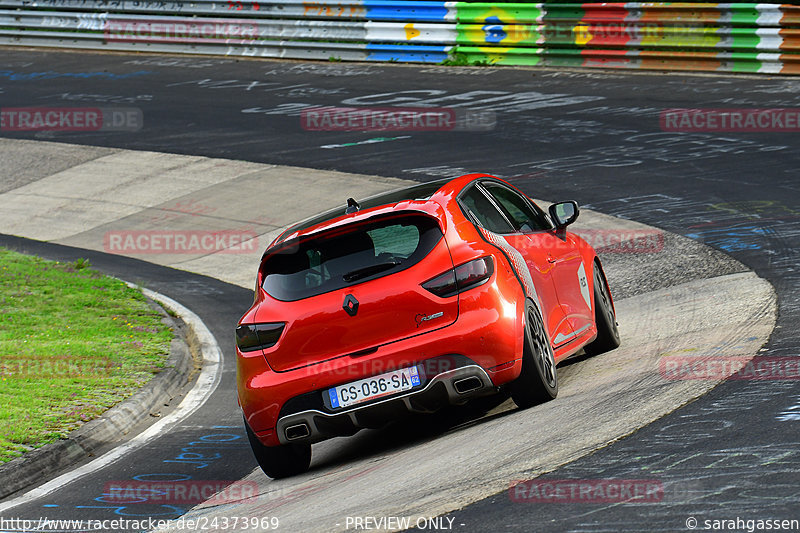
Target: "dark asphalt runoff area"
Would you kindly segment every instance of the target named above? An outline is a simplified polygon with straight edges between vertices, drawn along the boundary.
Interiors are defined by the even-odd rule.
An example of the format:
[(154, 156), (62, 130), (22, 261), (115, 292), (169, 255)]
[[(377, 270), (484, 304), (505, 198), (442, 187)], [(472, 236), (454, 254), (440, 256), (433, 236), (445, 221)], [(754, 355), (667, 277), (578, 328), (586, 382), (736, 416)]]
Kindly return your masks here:
[[(575, 199), (583, 206), (685, 235), (732, 255), (773, 284), (778, 294), (778, 327), (760, 356), (798, 357), (800, 346), (800, 146), (796, 115), (800, 107), (800, 79), (787, 77), (690, 75), (680, 74), (380, 65), (4, 50), (0, 65), (0, 107), (85, 107), (136, 111), (115, 126), (132, 129), (144, 124), (138, 131), (65, 132), (0, 132), (1, 136), (218, 157), (423, 180), (472, 172), (488, 172), (510, 180), (531, 196), (551, 200)], [(627, 437), (544, 476), (541, 480), (658, 480), (664, 488), (657, 502), (548, 502), (504, 492), (451, 514), (455, 530), (463, 522), (487, 531), (680, 531), (723, 528), (727, 520), (727, 530), (746, 531), (750, 521), (800, 518), (800, 380), (729, 380), (698, 400)], [(79, 491), (52, 495), (59, 508), (17, 508), (12, 513), (30, 516), (69, 514), (77, 507), (102, 517), (124, 514), (98, 500), (104, 480), (165, 471), (162, 465), (208, 431), (239, 436), (213, 452), (221, 455), (202, 469), (176, 463), (173, 472), (188, 472), (199, 479), (235, 479), (255, 467), (236, 416), (231, 345), (233, 325), (249, 302), (250, 292), (214, 280), (122, 258), (27, 243), (27, 250), (49, 256), (89, 256), (92, 264), (129, 280), (146, 279), (148, 286), (183, 303), (203, 318), (220, 341), (226, 360), (222, 384), (209, 403), (155, 449), (140, 450), (114, 472), (86, 479)], [(442, 107), (457, 120), (457, 128), (434, 131), (311, 131), (344, 126), (324, 122), (321, 106), (365, 108)], [(767, 109), (796, 113), (792, 132), (790, 119), (763, 125), (755, 131), (698, 131), (664, 111), (679, 109)], [(154, 516), (158, 510), (132, 510)], [(265, 206), (282, 198), (264, 198)]]

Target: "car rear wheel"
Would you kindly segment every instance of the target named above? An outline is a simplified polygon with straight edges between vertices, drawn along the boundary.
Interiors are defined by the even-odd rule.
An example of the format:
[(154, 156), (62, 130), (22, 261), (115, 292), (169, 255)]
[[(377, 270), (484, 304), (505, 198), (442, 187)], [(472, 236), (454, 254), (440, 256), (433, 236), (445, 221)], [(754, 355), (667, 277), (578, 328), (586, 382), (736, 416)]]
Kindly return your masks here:
[(531, 301), (527, 301), (525, 315), (525, 330), (524, 349), (521, 374), (513, 383), (511, 387), (511, 397), (517, 406), (524, 409), (553, 399), (557, 396), (558, 388), (557, 374), (553, 351), (544, 328), (544, 324), (539, 310)]
[(620, 345), (620, 338), (615, 313), (606, 281), (599, 264), (594, 264), (594, 292), (595, 318), (596, 326), (598, 331), (596, 339), (585, 347), (584, 350), (588, 355), (595, 355), (615, 349)]
[(258, 439), (245, 420), (245, 426), (248, 438), (255, 457), (263, 472), (271, 478), (276, 479), (288, 477), (306, 472), (310, 466), (311, 456), (311, 444), (294, 444), (271, 447), (263, 445)]

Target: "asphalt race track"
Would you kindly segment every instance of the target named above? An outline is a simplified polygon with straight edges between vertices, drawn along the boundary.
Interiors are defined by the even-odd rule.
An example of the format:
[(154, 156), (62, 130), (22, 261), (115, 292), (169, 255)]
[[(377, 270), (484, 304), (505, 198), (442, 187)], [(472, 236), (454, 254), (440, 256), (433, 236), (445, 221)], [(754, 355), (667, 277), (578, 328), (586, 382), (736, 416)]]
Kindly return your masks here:
[[(267, 62), (137, 55), (100, 55), (6, 50), (0, 64), (0, 107), (68, 107), (137, 108), (145, 126), (138, 131), (54, 133), (2, 132), (3, 137), (204, 156), (420, 180), (481, 170), (506, 178), (535, 198), (576, 200), (585, 207), (680, 234), (726, 253), (771, 283), (777, 294), (777, 323), (761, 357), (798, 357), (800, 209), (797, 131), (705, 132), (662, 130), (661, 111), (679, 108), (795, 108), (800, 102), (800, 81), (792, 78), (698, 76), (480, 68), (443, 68), (325, 63)], [(732, 380), (634, 433), (578, 459), (555, 462), (544, 480), (658, 480), (669, 488), (658, 501), (647, 503), (548, 503), (513, 500), (505, 490), (485, 499), (459, 502), (440, 524), (467, 531), (687, 531), (687, 519), (708, 520), (800, 519), (800, 386), (797, 379)], [(201, 316), (219, 341), (226, 359), (216, 398), (159, 442), (158, 449), (142, 449), (115, 470), (82, 480), (42, 508), (40, 502), (12, 511), (27, 516), (74, 517), (76, 508), (84, 513), (175, 517), (186, 509), (119, 509), (102, 501), (102, 483), (160, 466), (213, 441), (199, 474), (206, 480), (256, 479), (263, 491), (268, 481), (251, 473), (255, 465), (230, 405), (235, 401), (232, 351), (227, 343), (234, 324), (250, 299), (250, 291), (209, 278), (125, 258), (4, 237), (2, 244), (50, 257), (87, 257), (98, 267), (130, 281), (146, 280), (148, 286), (182, 302)], [(302, 112), (310, 106), (416, 106), (455, 108), (474, 119), (463, 131), (410, 131), (388, 132), (309, 131)], [(319, 473), (347, 474), (348, 462), (361, 455), (382, 458), (442, 443), (454, 433), (405, 426), (359, 438), (352, 447), (332, 448)], [(680, 284), (688, 271), (694, 280), (743, 271), (736, 262), (719, 255), (703, 258), (692, 248), (673, 247), (678, 270), (639, 273), (635, 284), (620, 287), (617, 297), (633, 297)], [(3, 193), (28, 183), (23, 165), (0, 183)], [(655, 329), (693, 318), (655, 313), (646, 317)], [(490, 431), (503, 421), (503, 415), (484, 423), (466, 422), (469, 431)], [(583, 362), (561, 369), (577, 383)], [(727, 293), (721, 287), (714, 303), (724, 315)], [(542, 471), (520, 469), (515, 479), (530, 479)], [(468, 472), (472, 465), (453, 459), (453, 468)], [(541, 447), (559, 447), (556, 428), (554, 440)], [(394, 485), (414, 482), (399, 475)], [(265, 196), (265, 205), (285, 200)], [(197, 427), (214, 429), (198, 435)]]

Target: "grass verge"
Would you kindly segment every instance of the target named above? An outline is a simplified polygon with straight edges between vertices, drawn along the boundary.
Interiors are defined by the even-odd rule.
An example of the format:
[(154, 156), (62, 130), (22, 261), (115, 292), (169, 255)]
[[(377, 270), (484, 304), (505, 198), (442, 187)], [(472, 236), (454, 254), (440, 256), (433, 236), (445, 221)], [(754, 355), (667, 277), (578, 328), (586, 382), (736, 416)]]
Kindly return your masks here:
[(162, 368), (167, 357), (173, 333), (141, 293), (122, 282), (102, 275), (91, 268), (85, 259), (70, 263), (54, 262), (23, 255), (0, 248), (0, 463), (6, 462), (28, 451), (59, 439), (132, 394)]

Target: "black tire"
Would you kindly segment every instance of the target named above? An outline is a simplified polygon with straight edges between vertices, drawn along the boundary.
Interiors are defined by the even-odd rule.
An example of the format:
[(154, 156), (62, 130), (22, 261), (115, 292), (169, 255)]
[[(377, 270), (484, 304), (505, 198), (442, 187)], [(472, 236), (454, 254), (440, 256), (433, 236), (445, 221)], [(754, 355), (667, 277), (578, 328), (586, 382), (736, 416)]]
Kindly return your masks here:
[(294, 444), (271, 447), (263, 445), (258, 439), (245, 421), (245, 426), (250, 445), (257, 461), (263, 472), (271, 478), (276, 479), (294, 476), (305, 472), (309, 469), (311, 458), (311, 444)]
[(584, 350), (587, 355), (596, 355), (607, 352), (620, 346), (620, 338), (616, 320), (615, 312), (611, 302), (610, 293), (605, 277), (599, 264), (595, 263), (594, 268), (594, 292), (595, 320), (598, 332), (596, 339), (589, 344), (585, 346)]
[(545, 330), (543, 320), (537, 307), (529, 299), (526, 303), (525, 318), (525, 331), (524, 348), (521, 374), (512, 384), (510, 390), (513, 401), (519, 408), (524, 409), (556, 398), (558, 391), (558, 380), (553, 351), (548, 337)]

